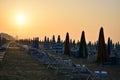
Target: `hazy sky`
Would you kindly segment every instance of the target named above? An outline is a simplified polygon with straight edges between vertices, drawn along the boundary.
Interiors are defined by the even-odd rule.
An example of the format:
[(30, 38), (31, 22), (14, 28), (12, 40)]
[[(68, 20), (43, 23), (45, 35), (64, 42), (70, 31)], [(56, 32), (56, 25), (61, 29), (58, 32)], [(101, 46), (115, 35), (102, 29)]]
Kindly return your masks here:
[[(107, 42), (107, 38), (110, 36), (114, 42), (119, 41), (120, 41), (120, 0), (0, 0), (0, 32), (4, 32), (14, 36), (18, 35), (20, 39), (21, 38), (30, 38), (38, 36), (41, 38), (39, 39), (43, 39), (45, 35), (51, 38), (52, 38), (53, 33), (57, 39), (58, 34), (59, 35), (61, 35), (61, 37), (64, 41), (66, 34), (66, 32), (69, 32), (70, 38), (78, 40), (80, 40), (81, 34), (81, 33), (84, 29), (87, 43), (89, 41), (95, 42), (98, 38), (99, 32), (99, 30), (102, 25), (104, 29), (105, 39)], [(19, 17), (23, 19), (22, 20), (20, 23), (19, 21)]]

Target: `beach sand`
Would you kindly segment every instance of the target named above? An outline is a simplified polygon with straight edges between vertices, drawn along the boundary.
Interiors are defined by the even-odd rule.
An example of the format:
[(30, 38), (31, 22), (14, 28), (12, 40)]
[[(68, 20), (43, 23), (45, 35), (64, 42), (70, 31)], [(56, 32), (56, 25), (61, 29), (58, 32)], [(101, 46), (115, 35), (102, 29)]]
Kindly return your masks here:
[[(10, 44), (10, 45), (6, 52), (5, 58), (2, 64), (0, 64), (0, 80), (68, 80), (68, 78), (63, 75), (55, 75), (55, 71), (51, 69), (46, 69), (46, 65), (43, 64), (39, 62), (31, 56), (28, 53), (28, 52), (18, 47), (14, 44)], [(108, 72), (109, 74), (109, 78), (104, 79), (107, 80), (119, 80), (120, 76), (120, 66), (116, 66), (114, 65), (112, 66), (102, 66), (102, 70), (104, 70)], [(98, 70), (99, 68), (99, 66), (94, 63), (90, 63), (88, 60), (84, 59), (78, 59), (73, 57), (69, 57), (73, 61), (77, 64), (83, 64), (87, 66), (85, 67), (87, 67), (92, 71)], [(85, 78), (80, 76), (79, 78), (71, 79), (74, 80), (85, 80)], [(67, 58), (67, 56), (65, 55), (60, 56), (65, 59)], [(55, 53), (49, 52), (50, 53), (55, 55)]]

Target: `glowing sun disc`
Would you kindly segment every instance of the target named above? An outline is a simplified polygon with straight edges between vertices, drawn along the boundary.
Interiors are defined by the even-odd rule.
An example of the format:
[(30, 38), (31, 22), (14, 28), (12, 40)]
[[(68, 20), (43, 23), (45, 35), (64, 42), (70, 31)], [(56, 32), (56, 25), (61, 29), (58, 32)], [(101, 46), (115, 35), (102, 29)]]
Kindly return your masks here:
[(17, 19), (17, 21), (19, 24), (23, 24), (24, 20), (24, 17), (23, 16), (19, 16)]

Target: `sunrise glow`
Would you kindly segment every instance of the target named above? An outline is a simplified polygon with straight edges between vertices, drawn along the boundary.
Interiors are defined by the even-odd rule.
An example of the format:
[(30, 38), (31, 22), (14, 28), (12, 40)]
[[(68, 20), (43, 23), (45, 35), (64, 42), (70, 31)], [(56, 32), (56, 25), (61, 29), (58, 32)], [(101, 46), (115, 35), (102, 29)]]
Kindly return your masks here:
[(17, 21), (19, 24), (23, 24), (24, 22), (24, 17), (23, 16), (19, 16), (17, 17)]
[(95, 41), (98, 39), (99, 31), (100, 27), (103, 26), (105, 33), (105, 39), (107, 40), (108, 37), (111, 37), (116, 43), (116, 41), (120, 41), (120, 32), (119, 33), (120, 27), (120, 8), (120, 0), (91, 0), (93, 1), (85, 0), (34, 0), (27, 0), (23, 1), (19, 0), (0, 0), (0, 32), (6, 32), (14, 36), (18, 35), (21, 38), (31, 38), (35, 36), (39, 36), (43, 40), (45, 35), (51, 38), (53, 34), (54, 35), (57, 37), (59, 35), (61, 35), (62, 41), (63, 39), (64, 41), (66, 32), (69, 32), (70, 36), (70, 38), (77, 40), (80, 40), (81, 33), (84, 29), (86, 36), (86, 41)]

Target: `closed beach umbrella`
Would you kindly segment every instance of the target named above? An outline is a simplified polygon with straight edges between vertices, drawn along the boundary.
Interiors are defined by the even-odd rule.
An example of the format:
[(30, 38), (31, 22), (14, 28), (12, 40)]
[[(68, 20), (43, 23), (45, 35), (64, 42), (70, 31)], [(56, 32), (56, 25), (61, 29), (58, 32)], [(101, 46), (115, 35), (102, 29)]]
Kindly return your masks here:
[(96, 62), (100, 63), (98, 64), (103, 64), (108, 61), (108, 52), (106, 52), (106, 48), (104, 36), (104, 32), (103, 27), (101, 27), (99, 35), (98, 44), (97, 58)]
[(108, 51), (109, 57), (113, 48), (112, 40), (111, 40), (109, 36), (108, 41), (108, 46), (107, 44), (108, 49)]
[(2, 42), (1, 33), (0, 35), (0, 48), (2, 44)]
[(64, 54), (69, 55), (69, 57), (71, 53), (70, 46), (69, 37), (69, 33), (67, 31), (65, 42), (64, 50)]
[(83, 30), (82, 32), (81, 39), (80, 43), (79, 52), (81, 58), (87, 58), (88, 56), (88, 52), (86, 42), (85, 36), (85, 32)]

